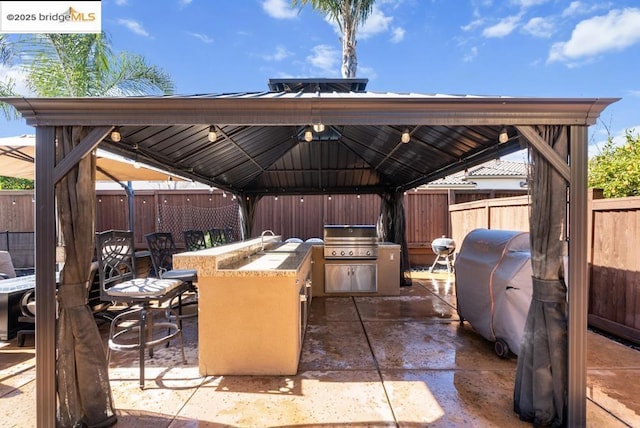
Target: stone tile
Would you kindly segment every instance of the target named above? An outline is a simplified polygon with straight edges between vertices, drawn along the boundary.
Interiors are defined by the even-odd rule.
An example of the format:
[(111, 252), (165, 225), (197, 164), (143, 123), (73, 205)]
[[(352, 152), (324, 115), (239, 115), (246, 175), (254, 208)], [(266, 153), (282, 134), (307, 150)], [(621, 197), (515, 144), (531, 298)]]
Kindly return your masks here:
[(14, 346), (6, 346), (1, 349), (0, 366), (0, 398), (16, 389), (35, 379), (35, 353), (33, 348), (22, 348)]
[(609, 339), (592, 331), (588, 331), (587, 342), (587, 358), (586, 360), (588, 368), (629, 368), (640, 369), (640, 351)]
[(586, 413), (586, 428), (600, 428), (604, 427), (609, 428), (625, 428), (639, 426), (636, 424), (632, 424), (630, 425), (618, 419), (606, 410), (595, 404), (591, 400), (587, 400)]
[(315, 324), (336, 321), (358, 321), (359, 319), (354, 302), (352, 297), (326, 297), (313, 297), (312, 300), (308, 321), (309, 324)]
[(197, 391), (169, 427), (226, 426), (260, 427), (275, 426), (345, 426), (392, 427), (396, 425), (377, 371), (305, 371), (296, 376), (230, 376), (211, 378)]
[(461, 324), (457, 322), (448, 323), (392, 321), (375, 321), (373, 322), (364, 322), (364, 327), (376, 359), (381, 369), (458, 369), (481, 370), (511, 369), (515, 370), (517, 362), (515, 358), (504, 359), (497, 356), (493, 349), (493, 344), (472, 330), (467, 323)]
[(626, 423), (630, 426), (636, 427), (640, 426), (640, 369), (618, 369), (614, 367), (610, 369), (587, 369), (587, 397), (599, 406), (605, 409), (613, 415)]
[(0, 426), (7, 428), (32, 428), (37, 426), (36, 421), (36, 385), (35, 376), (31, 381), (9, 391), (0, 398)]
[(344, 322), (329, 322), (322, 324), (308, 324), (304, 342), (302, 348), (298, 371), (312, 370), (360, 370), (375, 369), (376, 366), (360, 322)]
[(404, 427), (426, 426), (435, 427), (528, 427), (532, 425), (522, 422), (513, 410), (513, 392), (515, 372), (510, 370), (489, 371), (485, 370), (414, 370), (408, 371), (402, 370), (386, 371), (382, 372), (384, 385), (399, 426)]
[(456, 310), (437, 296), (430, 294), (422, 295), (408, 295), (388, 297), (358, 297), (354, 298), (360, 316), (363, 321), (394, 320), (442, 320), (446, 321), (459, 320)]

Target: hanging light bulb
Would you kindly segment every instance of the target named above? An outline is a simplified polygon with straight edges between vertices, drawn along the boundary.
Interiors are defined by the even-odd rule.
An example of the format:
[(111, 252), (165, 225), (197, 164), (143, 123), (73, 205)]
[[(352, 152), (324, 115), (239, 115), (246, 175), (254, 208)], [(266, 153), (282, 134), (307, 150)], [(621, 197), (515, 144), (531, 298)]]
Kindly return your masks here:
[(318, 123), (313, 125), (313, 129), (316, 133), (320, 133), (324, 132), (325, 128), (325, 125), (321, 123)]
[(401, 142), (403, 143), (407, 143), (410, 141), (410, 137), (409, 130), (405, 128), (401, 136)]
[(274, 198), (275, 201), (279, 200), (278, 199), (278, 195), (275, 195)]
[(217, 136), (216, 131), (214, 126), (210, 126), (209, 128), (208, 135), (207, 137), (209, 142), (214, 142), (217, 140)]
[(304, 198), (302, 195), (300, 198), (300, 202), (303, 203), (304, 202)]
[(312, 128), (308, 126), (308, 127), (305, 128), (304, 136), (304, 140), (308, 142), (311, 142), (313, 139), (313, 133)]
[(506, 128), (503, 127), (499, 135), (499, 143), (503, 144), (507, 142), (509, 139), (509, 137)]
[(116, 143), (121, 141), (121, 134), (119, 131), (119, 127), (118, 129), (117, 127), (113, 129), (110, 135), (110, 139), (114, 142), (116, 142)]

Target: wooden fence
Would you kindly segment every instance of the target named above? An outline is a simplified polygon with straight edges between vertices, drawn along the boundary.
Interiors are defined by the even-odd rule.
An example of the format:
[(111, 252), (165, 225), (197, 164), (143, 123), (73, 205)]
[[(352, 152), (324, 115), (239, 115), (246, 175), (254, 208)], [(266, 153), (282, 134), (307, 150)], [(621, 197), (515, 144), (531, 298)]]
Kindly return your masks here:
[(488, 199), (458, 204), (450, 205), (449, 210), (452, 226), (451, 236), (454, 241), (459, 247), (467, 234), (474, 229), (478, 228), (495, 229), (501, 229), (523, 231), (529, 231), (529, 195), (519, 196), (495, 199)]
[[(218, 190), (199, 190), (137, 190), (133, 199), (135, 243), (138, 248), (146, 248), (144, 234), (160, 230), (172, 231), (178, 244), (182, 244), (182, 231), (191, 228), (205, 229), (214, 227), (229, 226), (234, 227), (234, 233), (239, 236), (238, 202), (230, 195)], [(263, 230), (269, 229), (284, 237), (299, 237), (303, 239), (322, 236), (324, 224), (376, 224), (380, 208), (380, 199), (377, 195), (365, 194), (361, 195), (343, 195), (265, 196), (258, 204), (253, 230), (256, 237)], [(420, 189), (406, 193), (405, 201), (407, 240), (412, 264), (427, 265), (433, 261), (434, 255), (431, 249), (431, 241), (443, 235), (451, 236), (451, 225), (448, 208), (451, 203), (495, 197), (511, 196), (523, 192), (479, 190), (458, 190)], [(35, 209), (33, 191), (0, 191), (0, 230), (21, 231), (33, 231)], [(98, 190), (97, 195), (96, 230), (129, 229), (129, 204), (127, 196), (123, 190)]]
[[(640, 245), (640, 198), (598, 199), (598, 192), (592, 192), (589, 202), (590, 235), (589, 240), (589, 324), (640, 344), (640, 260), (638, 256)], [(479, 227), (528, 231), (529, 196), (509, 197), (513, 192), (468, 191), (420, 189), (405, 195), (406, 233), (411, 265), (430, 265), (434, 258), (430, 241), (443, 235), (452, 237), (459, 247), (468, 232)], [(258, 205), (254, 227), (255, 235), (268, 228), (285, 237), (296, 236), (304, 239), (322, 235), (323, 224), (375, 224), (378, 217), (380, 202), (378, 195), (323, 195), (303, 196), (264, 197)], [(217, 227), (234, 221), (237, 234), (237, 202), (229, 195), (217, 190), (147, 190), (136, 192), (133, 205), (134, 209), (136, 246), (145, 249), (144, 234), (169, 228), (176, 233), (177, 242), (181, 244), (181, 230), (203, 221), (210, 227)], [(32, 191), (0, 191), (0, 231), (29, 232), (34, 231), (34, 216), (37, 212)], [(97, 209), (96, 230), (129, 228), (129, 208), (126, 193), (118, 190), (102, 190), (97, 192)], [(171, 221), (168, 214), (174, 213)]]

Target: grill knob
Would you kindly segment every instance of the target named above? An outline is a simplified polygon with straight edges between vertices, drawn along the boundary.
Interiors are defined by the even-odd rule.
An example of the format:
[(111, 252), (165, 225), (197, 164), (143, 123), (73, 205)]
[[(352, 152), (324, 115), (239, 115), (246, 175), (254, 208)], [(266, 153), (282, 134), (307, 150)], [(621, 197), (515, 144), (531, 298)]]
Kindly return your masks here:
[(336, 251), (334, 250), (330, 253), (334, 256), (336, 255)]
[(353, 251), (349, 251), (349, 255), (352, 256), (353, 256)]
[(369, 256), (371, 255), (371, 251), (369, 250), (367, 250), (366, 255)]
[(343, 251), (341, 251), (341, 255), (344, 256), (345, 254), (345, 252)]

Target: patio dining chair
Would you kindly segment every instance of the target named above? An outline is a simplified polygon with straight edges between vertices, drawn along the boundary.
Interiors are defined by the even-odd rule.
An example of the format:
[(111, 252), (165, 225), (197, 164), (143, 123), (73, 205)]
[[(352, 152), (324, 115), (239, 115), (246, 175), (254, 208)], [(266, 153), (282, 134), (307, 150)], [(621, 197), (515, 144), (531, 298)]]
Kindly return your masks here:
[(200, 230), (187, 230), (183, 232), (183, 237), (186, 251), (194, 251), (207, 248), (206, 240), (204, 231)]
[[(179, 340), (183, 363), (186, 363), (181, 326), (167, 317), (167, 313), (174, 312), (165, 304), (187, 291), (187, 285), (183, 280), (145, 277), (145, 278), (136, 277), (134, 240), (132, 231), (111, 230), (96, 233), (96, 247), (101, 294), (103, 300), (125, 305), (130, 308), (117, 314), (111, 322), (108, 340), (107, 357), (107, 365), (109, 365), (112, 351), (138, 351), (140, 372), (139, 377), (140, 388), (145, 389), (145, 354), (148, 349), (150, 357), (153, 357), (154, 348), (162, 344), (169, 344), (174, 338)], [(180, 319), (174, 314), (175, 320)]]
[(224, 227), (223, 230), (223, 234), (225, 243), (230, 243), (234, 241), (233, 231), (231, 227)]
[(184, 318), (197, 316), (197, 310), (184, 314), (182, 309), (186, 306), (197, 305), (197, 288), (195, 284), (198, 280), (197, 275), (197, 270), (193, 269), (173, 269), (173, 255), (178, 252), (176, 245), (171, 232), (153, 232), (145, 235), (153, 267), (151, 276), (164, 279), (171, 279), (183, 281), (187, 286), (190, 295), (190, 299), (183, 301), (184, 294), (178, 294), (170, 303), (170, 307), (178, 311), (179, 320)]
[(225, 238), (223, 229), (219, 228), (213, 228), (209, 229), (209, 234), (212, 247), (213, 246), (217, 246), (225, 244)]

